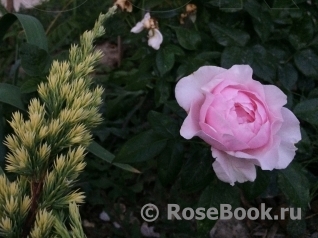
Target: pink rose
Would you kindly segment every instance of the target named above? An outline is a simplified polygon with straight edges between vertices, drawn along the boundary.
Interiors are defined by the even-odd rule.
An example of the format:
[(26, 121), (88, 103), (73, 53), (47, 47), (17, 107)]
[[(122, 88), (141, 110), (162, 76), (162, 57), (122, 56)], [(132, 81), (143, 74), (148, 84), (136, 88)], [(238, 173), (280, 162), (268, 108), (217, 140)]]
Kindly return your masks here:
[(177, 83), (175, 91), (176, 98), (179, 105), (187, 111), (188, 115), (184, 121), (180, 133), (185, 139), (190, 139), (194, 136), (198, 136), (211, 146), (212, 156), (216, 159), (212, 166), (219, 179), (232, 185), (236, 182), (254, 181), (256, 177), (256, 170), (255, 165), (259, 166), (264, 170), (285, 169), (293, 159), (297, 148), (293, 145), (301, 139), (299, 122), (293, 113), (283, 106), (287, 101), (287, 97), (278, 87), (271, 85), (263, 85), (259, 82), (252, 79), (252, 68), (247, 65), (235, 65), (229, 69), (212, 66), (205, 66), (188, 76), (183, 78)]

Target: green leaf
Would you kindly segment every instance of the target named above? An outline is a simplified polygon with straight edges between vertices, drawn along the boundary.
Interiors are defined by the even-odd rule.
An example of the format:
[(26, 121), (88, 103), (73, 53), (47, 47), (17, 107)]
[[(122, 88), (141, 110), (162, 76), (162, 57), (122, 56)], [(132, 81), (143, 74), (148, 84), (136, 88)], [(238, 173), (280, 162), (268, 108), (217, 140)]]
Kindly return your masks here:
[(310, 201), (309, 190), (310, 192), (310, 187), (308, 179), (302, 171), (302, 169), (298, 164), (294, 163), (291, 163), (286, 169), (280, 170), (279, 169), (278, 180), (278, 184), (280, 188), (290, 202), (294, 207), (299, 207), (303, 209), (307, 208)]
[(254, 182), (249, 182), (249, 181), (242, 184), (241, 185), (242, 188), (246, 197), (248, 200), (252, 200), (259, 196), (265, 191), (268, 186), (270, 182), (270, 173), (272, 173), (268, 171), (264, 171), (259, 168), (257, 170), (257, 176)]
[(293, 64), (288, 63), (288, 64), (283, 65), (278, 67), (278, 78), (280, 82), (286, 89), (291, 90), (294, 85), (296, 84), (298, 77), (298, 73)]
[(44, 50), (40, 48), (35, 45), (24, 43), (21, 47), (20, 49), (21, 63), (22, 68), (25, 70), (28, 75), (35, 76), (39, 76), (44, 74), (48, 72), (51, 63), (51, 59), (47, 52)]
[[(240, 206), (240, 191), (236, 186), (232, 186), (226, 183), (221, 182), (220, 180), (216, 179), (207, 187), (205, 189), (201, 194), (197, 207), (202, 207), (206, 209), (213, 208), (211, 207), (218, 209), (218, 214), (212, 216), (220, 218), (220, 205), (222, 204), (231, 205), (231, 211)], [(198, 221), (198, 229), (201, 234), (207, 234), (216, 221), (217, 220), (211, 220), (207, 218), (204, 220)]]
[(25, 108), (22, 101), (22, 97), (21, 93), (20, 88), (10, 84), (0, 83), (0, 102), (1, 102), (12, 105), (13, 106), (22, 110), (25, 111)]
[(8, 13), (3, 16), (0, 20), (0, 45), (2, 42), (3, 38), (5, 35), (7, 31), (14, 22), (18, 19), (24, 30), (26, 37), (26, 39), (28, 43), (36, 46), (48, 52), (48, 45), (46, 36), (42, 24), (35, 18), (31, 16), (27, 15), (20, 14), (14, 13)]
[(176, 32), (176, 33), (178, 41), (183, 48), (190, 50), (195, 50), (200, 43), (201, 41), (200, 33), (192, 29), (188, 29), (179, 27), (175, 27), (173, 28)]
[(316, 53), (311, 49), (306, 49), (299, 52), (298, 51), (294, 57), (294, 59), (295, 63), (299, 70), (305, 75), (309, 77), (318, 77), (318, 66), (317, 68), (318, 62), (318, 57)]
[(183, 56), (185, 55), (185, 51), (184, 53), (183, 49), (176, 45), (174, 45), (170, 44), (166, 46), (165, 49), (170, 52), (174, 54), (174, 55)]
[(148, 120), (151, 125), (152, 129), (158, 134), (164, 137), (171, 138), (175, 138), (179, 136), (179, 130), (178, 123), (170, 117), (164, 114), (153, 111), (150, 111), (148, 115)]
[(226, 183), (223, 182), (218, 179), (215, 179), (214, 181), (210, 183), (210, 185), (205, 188), (201, 195), (198, 203), (198, 207), (202, 207), (207, 208), (214, 207), (218, 209), (218, 212), (221, 204), (228, 204), (232, 206), (232, 210), (240, 206), (240, 192), (237, 186), (231, 186), (230, 184)]
[(137, 91), (145, 89), (149, 83), (155, 77), (149, 73), (143, 72), (137, 72), (139, 73), (130, 76), (129, 79), (134, 78), (134, 80), (129, 80), (126, 85), (125, 88), (125, 90), (130, 91)]
[(207, 51), (200, 53), (194, 57), (197, 58), (195, 59), (210, 61), (214, 59), (219, 59), (221, 55), (221, 53), (219, 52), (211, 51), (213, 52)]
[(88, 146), (87, 150), (89, 151), (98, 157), (103, 159), (105, 161), (109, 163), (113, 163), (112, 162), (115, 157), (114, 155), (104, 148), (94, 141)]
[(156, 55), (156, 64), (159, 71), (161, 75), (163, 75), (170, 70), (171, 70), (174, 64), (175, 60), (174, 53), (165, 48), (160, 48)]
[[(281, 10), (284, 9), (290, 10), (291, 9), (295, 9), (299, 10), (299, 7), (295, 4), (295, 0), (275, 0), (271, 1), (269, 0), (265, 0), (265, 1), (270, 8), (273, 9)], [(297, 4), (297, 1), (296, 2)]]
[(197, 70), (200, 67), (205, 63), (205, 61), (201, 59), (195, 58), (190, 60), (185, 60), (183, 64), (179, 66), (179, 68), (177, 70), (177, 79), (181, 79), (180, 78), (190, 74)]
[(297, 117), (310, 123), (314, 125), (318, 125), (318, 119), (317, 121), (318, 115), (318, 98), (314, 98), (316, 99), (311, 99), (303, 101), (297, 104), (293, 110)]
[(217, 7), (222, 11), (227, 12), (232, 12), (241, 11), (243, 6), (242, 1), (224, 0), (210, 0), (210, 1), (205, 4), (208, 4)]
[(163, 149), (167, 143), (167, 139), (162, 137), (153, 131), (149, 130), (138, 135), (127, 141), (120, 150), (116, 157), (115, 156), (114, 162), (129, 163), (133, 163), (145, 161), (153, 158), (159, 154)]
[(310, 92), (308, 96), (308, 98), (318, 98), (318, 88), (316, 88), (311, 91)]
[(44, 77), (40, 78), (42, 77), (36, 77), (32, 78), (26, 81), (21, 85), (20, 89), (22, 93), (27, 93), (36, 92), (39, 84), (45, 80), (45, 78)]
[(253, 53), (249, 48), (234, 46), (228, 46), (230, 47), (226, 47), (223, 52), (221, 58), (221, 66), (225, 68), (229, 68), (236, 64), (247, 64), (251, 65), (253, 61)]
[(164, 103), (169, 99), (171, 91), (171, 87), (169, 82), (168, 82), (162, 78), (160, 79), (158, 79), (155, 88), (155, 100), (156, 106), (158, 106)]
[(270, 14), (268, 12), (264, 12), (263, 9), (259, 3), (253, 0), (252, 0), (245, 2), (244, 9), (252, 16), (252, 20), (254, 28), (254, 29), (257, 34), (261, 39), (264, 42), (268, 39), (270, 35), (273, 28), (273, 23), (272, 23)]
[(184, 157), (183, 152), (183, 144), (177, 141), (168, 141), (167, 145), (159, 156), (157, 160), (158, 168), (158, 175), (161, 182), (164, 186), (168, 186), (168, 185), (173, 183), (177, 177), (181, 169), (183, 162)]
[(227, 46), (237, 45), (242, 46), (246, 45), (250, 38), (249, 34), (241, 30), (227, 27), (223, 25), (214, 23), (210, 23), (209, 26), (213, 36), (220, 45)]
[(288, 38), (290, 42), (296, 50), (303, 48), (313, 39), (314, 31), (314, 27), (311, 18), (307, 15), (305, 15), (302, 19), (298, 20), (293, 24), (291, 29), (289, 33), (289, 38)]
[(145, 47), (141, 47), (137, 49), (136, 49), (135, 53), (129, 58), (128, 59), (133, 61), (138, 60), (142, 58), (148, 53), (148, 49)]
[(112, 162), (115, 157), (114, 155), (104, 148), (94, 141), (88, 146), (87, 150), (99, 158), (120, 168), (127, 171), (135, 173), (140, 173), (140, 171), (129, 165), (120, 163), (112, 163)]
[(252, 66), (254, 73), (255, 74), (262, 79), (271, 83), (272, 83), (276, 76), (276, 67), (274, 59), (274, 57), (270, 54), (267, 51), (263, 46), (259, 45), (256, 45), (252, 47), (253, 55), (253, 62), (251, 66)]
[(188, 192), (192, 192), (197, 191), (206, 187), (211, 181), (214, 175), (212, 168), (212, 161), (211, 150), (206, 148), (199, 147), (194, 149), (193, 149), (191, 154), (184, 167), (181, 173), (181, 182), (182, 188)]

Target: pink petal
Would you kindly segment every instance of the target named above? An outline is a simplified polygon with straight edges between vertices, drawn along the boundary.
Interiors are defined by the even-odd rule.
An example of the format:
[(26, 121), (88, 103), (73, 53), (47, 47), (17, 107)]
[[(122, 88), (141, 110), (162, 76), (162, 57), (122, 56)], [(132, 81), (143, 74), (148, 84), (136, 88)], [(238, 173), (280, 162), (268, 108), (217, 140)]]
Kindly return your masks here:
[(253, 82), (255, 82), (252, 78), (253, 71), (249, 65), (234, 65), (229, 69), (220, 74), (215, 77), (218, 81), (212, 81), (207, 84), (203, 87), (203, 91), (204, 90), (211, 93), (218, 93), (229, 86), (233, 88), (244, 90), (244, 89), (248, 89), (248, 85), (253, 85)]
[(281, 142), (280, 138), (276, 136), (272, 139), (270, 139), (269, 143), (261, 148), (241, 151), (227, 151), (227, 153), (235, 157), (244, 158), (259, 166), (264, 170), (272, 170), (276, 168), (277, 163), (279, 155), (278, 149)]
[(268, 143), (269, 140), (271, 135), (270, 128), (271, 130), (270, 123), (267, 121), (266, 123), (262, 124), (255, 136), (248, 142), (248, 146), (249, 145), (251, 149), (256, 149), (261, 147)]
[(216, 160), (213, 164), (213, 168), (218, 178), (223, 181), (229, 183), (233, 186), (236, 181), (242, 183), (248, 181), (254, 181), (256, 177), (256, 170), (255, 165), (251, 162), (245, 159), (239, 158), (234, 157), (226, 153), (213, 148), (212, 149), (212, 156), (216, 158)]
[(149, 29), (148, 37), (149, 37), (148, 41), (148, 45), (155, 49), (156, 50), (158, 50), (159, 49), (161, 44), (163, 40), (163, 37), (161, 33), (158, 29), (151, 29), (150, 31)]
[(151, 17), (149, 12), (147, 12), (144, 16), (144, 17), (142, 21), (143, 22), (144, 22), (150, 19)]
[(179, 105), (188, 112), (190, 109), (192, 102), (200, 100), (204, 97), (201, 87), (202, 87), (209, 82), (217, 75), (227, 70), (225, 69), (214, 66), (203, 66), (196, 71), (190, 75), (179, 80), (177, 84), (175, 89), (175, 93), (176, 99)]
[(265, 94), (265, 99), (269, 109), (273, 114), (274, 116), (280, 119), (281, 117), (281, 109), (287, 102), (287, 96), (277, 87), (273, 85), (263, 85)]
[(301, 138), (300, 127), (299, 122), (295, 115), (288, 109), (284, 107), (282, 108), (281, 109), (282, 116), (283, 118), (283, 122), (279, 131), (278, 134), (281, 138), (284, 141), (289, 142), (294, 144), (301, 140)]
[(198, 133), (201, 129), (199, 125), (200, 105), (201, 107), (202, 101), (203, 100), (197, 100), (199, 101), (194, 101), (191, 106), (191, 108), (188, 115), (185, 119), (180, 130), (180, 135), (186, 139), (190, 139)]
[(278, 149), (279, 155), (276, 167), (274, 168), (279, 169), (285, 169), (291, 162), (294, 158), (296, 153), (297, 148), (292, 144), (288, 142), (284, 141), (281, 141), (281, 142)]
[[(211, 145), (215, 148), (219, 150), (225, 151), (226, 149), (226, 148), (218, 139), (214, 137), (209, 134), (209, 135), (202, 131), (200, 131), (195, 135), (197, 136), (204, 140), (207, 144)], [(212, 127), (211, 130), (213, 130)]]
[(140, 33), (144, 28), (144, 24), (142, 22), (138, 22), (131, 30), (132, 33)]
[(134, 26), (131, 30), (131, 32), (135, 33), (139, 33), (145, 28), (144, 23), (150, 19), (151, 17), (149, 13), (146, 13), (144, 16), (144, 18)]
[(301, 140), (301, 136), (299, 122), (298, 120), (292, 112), (286, 108), (282, 108), (283, 123), (278, 133), (278, 135), (281, 139), (281, 141), (278, 152), (279, 152), (279, 159), (277, 163), (276, 169), (282, 169), (286, 168), (293, 159), (295, 155), (295, 151), (298, 149), (293, 145), (296, 143)]

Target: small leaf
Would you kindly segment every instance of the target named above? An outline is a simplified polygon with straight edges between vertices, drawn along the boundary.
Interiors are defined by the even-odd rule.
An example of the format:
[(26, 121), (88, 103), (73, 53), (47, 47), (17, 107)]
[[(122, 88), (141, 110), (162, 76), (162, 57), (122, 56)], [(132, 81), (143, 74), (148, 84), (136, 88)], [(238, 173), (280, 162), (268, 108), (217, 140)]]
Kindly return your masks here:
[(170, 70), (171, 70), (174, 64), (175, 60), (174, 53), (165, 48), (162, 48), (157, 52), (156, 57), (156, 64), (159, 71), (161, 75), (163, 75)]
[(253, 17), (252, 20), (255, 32), (256, 32), (263, 42), (267, 40), (269, 37), (271, 33), (272, 27), (273, 29), (273, 24), (271, 20), (271, 15), (267, 12), (264, 11), (260, 4), (253, 0), (249, 1), (247, 1), (244, 6), (244, 9)]
[(221, 53), (219, 52), (211, 51), (213, 52), (207, 51), (200, 53), (194, 57), (197, 58), (195, 59), (210, 61), (214, 59), (219, 59), (221, 55)]
[(148, 120), (151, 125), (153, 130), (158, 134), (164, 137), (170, 138), (174, 138), (179, 136), (179, 128), (177, 122), (170, 117), (164, 114), (153, 111), (150, 111), (148, 115)]
[(252, 200), (259, 196), (265, 191), (268, 186), (270, 182), (270, 180), (269, 178), (272, 172), (264, 171), (258, 168), (257, 171), (257, 176), (254, 182), (249, 182), (249, 181), (242, 184), (241, 185), (242, 188), (246, 197), (248, 200)]
[(221, 66), (225, 68), (229, 68), (236, 64), (247, 64), (251, 65), (253, 61), (253, 54), (251, 50), (247, 48), (243, 47), (233, 46), (229, 46), (231, 47), (226, 47), (223, 52), (221, 58)]
[(200, 42), (201, 42), (201, 38), (199, 33), (196, 31), (195, 30), (178, 27), (174, 27), (174, 29), (176, 32), (177, 37), (178, 41), (183, 48), (190, 50), (195, 50)]
[(265, 1), (270, 8), (273, 9), (281, 10), (282, 9), (298, 9), (299, 11), (299, 7), (295, 4), (300, 1), (288, 0), (272, 0), (274, 1), (265, 0)]
[(201, 59), (195, 58), (194, 59), (188, 60), (186, 60), (182, 65), (181, 64), (177, 70), (177, 79), (181, 79), (180, 78), (190, 74), (197, 70), (197, 69), (203, 65), (204, 65), (205, 61)]
[(127, 141), (120, 150), (116, 157), (115, 156), (114, 162), (129, 163), (133, 163), (145, 161), (153, 158), (159, 154), (163, 149), (167, 143), (167, 139), (162, 137), (153, 131), (149, 130), (138, 135)]
[(11, 105), (24, 111), (25, 109), (25, 108), (22, 101), (22, 97), (21, 93), (20, 88), (13, 85), (2, 83), (0, 83), (0, 102), (6, 103)]
[[(211, 216), (215, 218), (220, 218), (221, 214), (220, 209), (221, 203), (227, 206), (231, 206), (231, 211), (239, 207), (240, 203), (240, 195), (239, 190), (236, 186), (232, 186), (217, 179), (216, 179), (207, 187), (204, 190), (201, 194), (197, 207), (199, 208), (203, 207), (207, 210), (210, 208), (217, 208), (218, 213)], [(213, 226), (216, 220), (205, 218), (204, 220), (198, 221), (198, 229), (201, 234), (205, 234), (209, 232)], [(224, 215), (227, 216), (226, 212)]]
[(313, 90), (312, 88), (312, 92), (311, 90), (308, 96), (308, 98), (318, 98), (318, 88), (314, 88)]
[(158, 175), (161, 182), (164, 186), (166, 186), (173, 183), (177, 177), (181, 169), (183, 162), (184, 155), (183, 154), (183, 144), (177, 141), (168, 141), (167, 145), (159, 156), (157, 160), (158, 168)]
[(318, 125), (318, 119), (317, 121), (318, 115), (318, 98), (313, 98), (315, 99), (311, 99), (303, 101), (297, 104), (293, 110), (297, 117), (310, 123), (314, 125)]
[(286, 89), (291, 90), (294, 85), (296, 84), (298, 77), (298, 73), (294, 66), (292, 64), (288, 63), (288, 64), (281, 66), (278, 67), (278, 78), (280, 82)]
[(306, 49), (299, 52), (297, 52), (294, 58), (295, 63), (299, 70), (305, 75), (309, 77), (318, 77), (318, 67), (317, 69), (318, 61), (318, 57), (316, 53), (311, 49)]
[(198, 203), (198, 207), (210, 208), (211, 207), (219, 208), (221, 204), (228, 204), (232, 206), (232, 210), (240, 206), (240, 192), (237, 186), (232, 186), (219, 180), (220, 179), (215, 179), (214, 181), (210, 183), (210, 185), (205, 188), (201, 195)]
[(311, 18), (307, 15), (305, 15), (302, 19), (298, 20), (293, 24), (291, 29), (289, 33), (289, 40), (292, 45), (293, 45), (295, 49), (299, 49), (303, 48), (313, 39), (314, 31), (314, 27)]
[(294, 163), (291, 163), (286, 169), (280, 170), (279, 169), (278, 179), (278, 183), (280, 188), (285, 195), (289, 200), (291, 204), (295, 207), (299, 207), (303, 209), (306, 209), (310, 200), (309, 191), (310, 188), (308, 179), (302, 171), (302, 169), (298, 164)]
[(115, 157), (114, 155), (101, 146), (95, 142), (93, 141), (89, 146), (87, 149), (87, 150), (99, 158), (120, 168), (127, 171), (135, 173), (140, 173), (140, 171), (136, 169), (129, 165), (120, 163), (112, 163), (112, 162)]
[(171, 88), (170, 83), (169, 83), (165, 80), (162, 78), (160, 79), (158, 79), (156, 84), (155, 91), (155, 100), (156, 106), (158, 106), (164, 103), (169, 99), (171, 91)]
[(211, 181), (214, 175), (212, 168), (212, 162), (211, 151), (212, 150), (200, 147), (199, 148), (195, 148), (192, 152), (181, 173), (181, 182), (182, 188), (188, 192), (192, 192), (197, 191), (206, 187)]
[(183, 56), (185, 55), (185, 51), (184, 53), (183, 49), (176, 45), (174, 45), (170, 44), (166, 46), (165, 49), (170, 52), (174, 54), (174, 55)]
[(209, 26), (211, 30), (213, 36), (220, 45), (226, 46), (237, 45), (242, 46), (246, 45), (250, 38), (249, 34), (241, 30), (227, 27), (226, 26), (214, 23), (210, 23)]
[(211, 0), (205, 3), (208, 5), (211, 5), (216, 7), (220, 10), (224, 12), (234, 12), (241, 11), (243, 7), (243, 3), (242, 1), (224, 0)]
[(256, 75), (264, 80), (269, 82), (272, 83), (276, 76), (276, 67), (274, 59), (274, 57), (269, 54), (265, 48), (260, 45), (256, 45), (252, 47), (253, 55), (253, 62), (251, 66), (252, 66), (253, 70)]

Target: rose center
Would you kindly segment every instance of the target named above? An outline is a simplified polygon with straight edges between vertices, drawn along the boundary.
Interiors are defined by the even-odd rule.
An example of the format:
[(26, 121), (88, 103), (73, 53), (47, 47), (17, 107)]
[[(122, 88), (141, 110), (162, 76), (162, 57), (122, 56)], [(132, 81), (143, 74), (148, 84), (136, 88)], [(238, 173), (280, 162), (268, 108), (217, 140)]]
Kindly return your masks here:
[(255, 113), (247, 107), (240, 103), (235, 103), (234, 106), (234, 111), (236, 112), (238, 123), (241, 124), (254, 122), (255, 118)]

